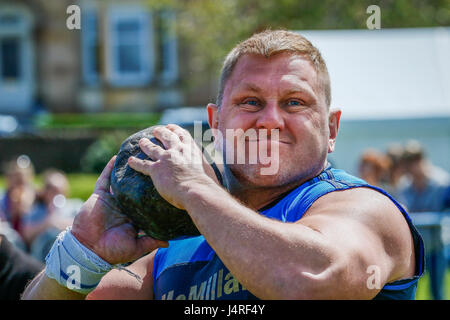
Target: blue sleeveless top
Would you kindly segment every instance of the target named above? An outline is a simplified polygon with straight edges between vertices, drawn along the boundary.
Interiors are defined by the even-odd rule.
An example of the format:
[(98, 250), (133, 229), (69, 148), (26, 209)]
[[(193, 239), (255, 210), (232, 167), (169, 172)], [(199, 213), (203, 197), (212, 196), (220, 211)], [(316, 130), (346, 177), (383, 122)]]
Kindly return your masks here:
[[(159, 248), (154, 258), (153, 273), (153, 290), (155, 299), (178, 299), (201, 300), (228, 299), (237, 300), (256, 299), (230, 272), (207, 242), (203, 236), (198, 236), (169, 241), (169, 248)], [(405, 218), (410, 228), (414, 242), (416, 262), (416, 271), (413, 277), (392, 282), (385, 285), (374, 299), (414, 299), (418, 280), (424, 271), (424, 248), (422, 239), (405, 210), (399, 203), (383, 190), (368, 184), (363, 180), (350, 175), (344, 171), (335, 169), (328, 166), (321, 174), (292, 190), (280, 200), (269, 208), (260, 210), (261, 215), (285, 222), (297, 222), (318, 198), (330, 192), (358, 187), (368, 187), (376, 190), (387, 196), (393, 201)]]

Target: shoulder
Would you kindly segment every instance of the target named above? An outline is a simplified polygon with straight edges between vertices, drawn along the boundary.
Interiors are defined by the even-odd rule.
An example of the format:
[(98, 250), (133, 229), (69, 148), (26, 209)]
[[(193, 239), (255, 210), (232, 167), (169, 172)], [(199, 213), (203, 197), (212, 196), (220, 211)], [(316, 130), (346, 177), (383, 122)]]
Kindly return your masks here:
[(114, 269), (107, 273), (102, 279), (97, 288), (88, 295), (85, 299), (92, 300), (144, 300), (153, 298), (153, 281), (152, 277), (153, 265), (156, 250), (151, 253), (137, 260), (126, 268), (136, 274), (142, 279), (142, 283), (126, 272)]
[(414, 245), (410, 228), (404, 216), (397, 205), (384, 194), (368, 187), (359, 187), (327, 193), (315, 201), (299, 222), (320, 230), (342, 242), (343, 246), (347, 245), (351, 252), (359, 256), (369, 265), (386, 265), (386, 278), (387, 282), (411, 276), (415, 271)]

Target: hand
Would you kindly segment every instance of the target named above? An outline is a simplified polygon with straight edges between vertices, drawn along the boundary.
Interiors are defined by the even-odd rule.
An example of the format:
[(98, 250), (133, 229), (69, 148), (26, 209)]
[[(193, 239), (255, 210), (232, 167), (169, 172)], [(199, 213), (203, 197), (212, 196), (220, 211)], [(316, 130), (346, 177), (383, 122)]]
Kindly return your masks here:
[(146, 138), (140, 140), (139, 145), (142, 150), (151, 160), (144, 160), (133, 157), (128, 158), (128, 163), (131, 168), (143, 174), (150, 176), (156, 189), (163, 198), (176, 207), (180, 209), (185, 209), (184, 203), (188, 200), (186, 196), (189, 189), (194, 187), (198, 183), (203, 185), (211, 183), (216, 184), (217, 180), (213, 169), (207, 162), (201, 151), (189, 133), (189, 132), (176, 125), (168, 125), (164, 127), (158, 127), (153, 130), (153, 135), (163, 144), (164, 149)]
[(147, 236), (137, 238), (137, 231), (127, 217), (120, 212), (110, 191), (110, 177), (114, 165), (115, 157), (113, 157), (106, 166), (98, 179), (93, 193), (83, 205), (74, 220), (72, 228), (72, 234), (84, 245), (93, 251), (104, 260), (111, 264), (115, 264), (124, 263), (136, 260), (145, 254), (154, 250), (159, 247), (168, 247), (168, 242), (153, 239)]

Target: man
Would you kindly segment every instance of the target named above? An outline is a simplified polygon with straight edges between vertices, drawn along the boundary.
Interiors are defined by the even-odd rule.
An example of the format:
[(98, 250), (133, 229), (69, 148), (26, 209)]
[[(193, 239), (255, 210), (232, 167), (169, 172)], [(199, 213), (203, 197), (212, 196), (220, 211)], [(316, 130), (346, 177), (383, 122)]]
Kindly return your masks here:
[(43, 180), (44, 184), (42, 188), (38, 193), (37, 200), (34, 205), (24, 218), (23, 225), (23, 232), (24, 238), (30, 247), (35, 239), (50, 229), (59, 229), (60, 231), (71, 225), (73, 221), (70, 216), (70, 212), (63, 211), (69, 189), (69, 183), (64, 173), (53, 169), (50, 169), (43, 173)]
[(23, 228), (24, 218), (31, 208), (35, 200), (36, 194), (33, 183), (34, 171), (34, 167), (30, 161), (20, 161), (23, 160), (20, 157), (5, 164), (6, 189), (4, 194), (0, 196), (0, 215), (1, 229), (10, 229), (5, 231), (9, 238), (9, 241), (26, 251), (27, 247), (24, 237)]
[[(327, 154), (334, 150), (341, 112), (337, 110), (330, 111), (330, 86), (325, 64), (316, 48), (300, 35), (285, 31), (267, 31), (251, 37), (234, 48), (225, 60), (217, 104), (208, 104), (209, 125), (215, 130), (216, 137), (226, 137), (227, 130), (236, 133), (231, 139), (216, 142), (226, 154), (230, 149), (230, 141), (243, 141), (247, 148), (251, 144), (245, 133), (251, 130), (271, 132), (266, 140), (256, 141), (279, 154), (270, 161), (278, 161), (276, 174), (261, 174), (261, 170), (274, 163), (224, 163), (225, 190), (204, 171), (201, 152), (187, 132), (174, 124), (157, 129), (152, 133), (164, 144), (165, 150), (142, 138), (139, 146), (153, 161), (130, 158), (129, 165), (134, 169), (151, 177), (159, 193), (172, 204), (188, 212), (202, 236), (172, 241), (167, 249), (167, 244), (144, 237), (139, 237), (129, 222), (113, 207), (108, 183), (114, 159), (109, 162), (99, 179), (94, 193), (77, 216), (71, 231), (59, 240), (58, 244), (68, 243), (76, 249), (74, 237), (81, 243), (84, 254), (91, 256), (84, 246), (102, 258), (96, 265), (105, 272), (109, 265), (132, 261), (151, 251), (127, 268), (142, 278), (140, 282), (121, 270), (111, 270), (87, 297), (93, 299), (273, 299), (330, 299), (413, 298), (418, 278), (423, 272), (421, 240), (402, 208), (383, 193), (368, 186), (365, 182), (327, 165)], [(66, 253), (55, 250), (47, 262), (47, 269), (54, 270), (37, 276), (24, 294), (24, 298), (83, 298), (80, 294), (66, 288), (57, 268), (52, 267), (67, 257)], [(87, 284), (95, 283), (95, 273), (82, 266), (88, 280)]]
[[(398, 200), (407, 207), (411, 214), (422, 212), (443, 212), (446, 208), (446, 193), (450, 185), (450, 178), (448, 173), (444, 170), (433, 165), (427, 158), (424, 150), (420, 143), (414, 140), (410, 140), (405, 146), (404, 159), (406, 172), (411, 180), (400, 190)], [(423, 237), (427, 251), (426, 258), (426, 262), (430, 276), (430, 284), (432, 296), (436, 300), (444, 300), (446, 263), (444, 239), (442, 237), (442, 227), (435, 225), (435, 228), (422, 228), (421, 233)]]
[(424, 150), (420, 143), (412, 139), (406, 144), (404, 154), (405, 170), (411, 180), (400, 191), (399, 199), (407, 207), (410, 212), (424, 212), (429, 211), (440, 212), (445, 210), (445, 193), (450, 184), (450, 175), (444, 170), (432, 164), (427, 158)]
[(10, 242), (6, 236), (0, 233), (0, 300), (18, 300), (28, 282), (34, 278), (44, 267), (40, 262)]

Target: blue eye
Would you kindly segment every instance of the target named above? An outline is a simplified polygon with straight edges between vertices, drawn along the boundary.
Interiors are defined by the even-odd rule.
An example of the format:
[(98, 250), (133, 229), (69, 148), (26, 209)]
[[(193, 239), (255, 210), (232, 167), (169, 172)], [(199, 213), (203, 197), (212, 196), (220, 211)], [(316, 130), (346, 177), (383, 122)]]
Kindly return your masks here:
[(299, 101), (295, 100), (289, 100), (288, 103), (289, 106), (299, 106), (303, 104)]
[(254, 100), (249, 100), (244, 103), (254, 106), (258, 105), (258, 101)]

